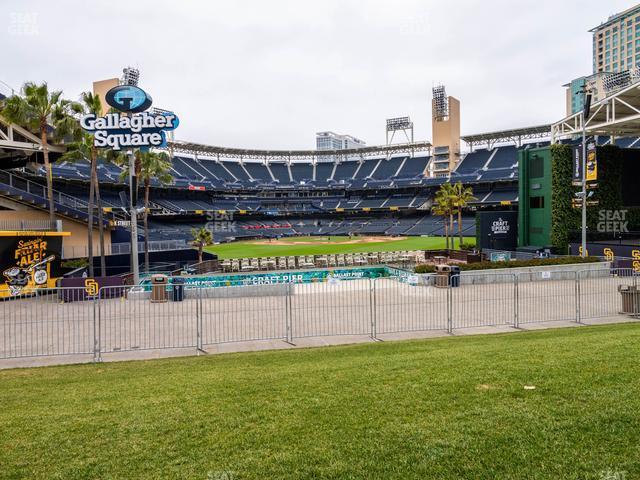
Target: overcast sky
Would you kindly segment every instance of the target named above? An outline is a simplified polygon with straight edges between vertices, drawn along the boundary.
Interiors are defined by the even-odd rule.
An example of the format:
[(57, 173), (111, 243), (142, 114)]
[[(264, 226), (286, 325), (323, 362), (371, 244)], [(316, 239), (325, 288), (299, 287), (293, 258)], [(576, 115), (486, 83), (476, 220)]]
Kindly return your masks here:
[(441, 83), (461, 101), (462, 133), (467, 134), (549, 123), (565, 115), (564, 82), (591, 72), (592, 40), (588, 31), (611, 15), (634, 5), (628, 1), (489, 0), (439, 1), (396, 0), (378, 1), (333, 0), (313, 1), (187, 1), (131, 0), (53, 1), (3, 0), (0, 12), (0, 92), (6, 92), (3, 82), (18, 89), (24, 81), (48, 81), (51, 87), (64, 90), (66, 97), (75, 99), (96, 80), (120, 76), (123, 67), (130, 64), (142, 70), (140, 86), (152, 95), (155, 106), (176, 111), (182, 122), (175, 135), (179, 139), (229, 147), (288, 149), (315, 148), (315, 132), (326, 130), (352, 134), (372, 145), (385, 143), (385, 118), (409, 115), (415, 123), (415, 140), (431, 139), (430, 102), (432, 85)]

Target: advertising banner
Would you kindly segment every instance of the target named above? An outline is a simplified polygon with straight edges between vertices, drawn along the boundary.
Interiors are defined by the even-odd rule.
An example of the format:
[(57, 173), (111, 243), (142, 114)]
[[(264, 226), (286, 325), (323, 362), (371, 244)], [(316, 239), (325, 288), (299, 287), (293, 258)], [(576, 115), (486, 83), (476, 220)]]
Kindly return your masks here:
[[(97, 297), (101, 288), (106, 287), (115, 287), (123, 285), (123, 278), (115, 275), (110, 277), (98, 277), (88, 278), (82, 277), (64, 278), (60, 280), (59, 287), (69, 287), (69, 290), (63, 290), (59, 292), (59, 297), (61, 301), (65, 302), (91, 300)], [(102, 291), (101, 298), (107, 298), (116, 297), (124, 295), (125, 289), (110, 288)]]
[[(188, 286), (207, 287), (244, 286), (295, 283), (309, 283), (369, 278), (389, 277), (389, 271), (384, 267), (374, 267), (372, 268), (353, 268), (321, 270), (315, 270), (292, 272), (240, 274), (201, 276), (190, 276), (182, 277)], [(150, 279), (145, 279), (141, 283), (147, 291), (151, 290)]]
[(0, 281), (0, 299), (34, 292), (35, 289), (56, 287), (56, 279), (60, 276), (60, 264), (62, 245), (62, 237), (68, 235), (68, 232), (39, 232), (1, 231), (0, 236), (0, 270), (2, 277)]
[(493, 262), (503, 262), (510, 261), (511, 259), (511, 252), (491, 252), (490, 257), (490, 261)]
[[(587, 256), (594, 256), (603, 257), (608, 260), (614, 262), (618, 268), (632, 268), (635, 272), (640, 272), (640, 246), (599, 243), (593, 243), (589, 242), (587, 245)], [(578, 243), (570, 243), (570, 255), (581, 255), (581, 245)]]
[[(587, 162), (586, 163), (586, 181), (588, 182), (597, 180), (598, 171), (597, 164), (597, 152), (596, 143), (592, 141), (588, 141), (586, 145)], [(582, 158), (582, 145), (577, 145), (573, 147), (573, 172), (572, 183), (575, 185), (581, 184), (582, 180), (582, 167), (583, 163)]]
[(512, 251), (517, 249), (517, 233), (518, 211), (488, 211), (486, 212), (478, 212), (479, 220), (479, 229), (480, 233), (479, 238), (480, 243), (479, 248)]

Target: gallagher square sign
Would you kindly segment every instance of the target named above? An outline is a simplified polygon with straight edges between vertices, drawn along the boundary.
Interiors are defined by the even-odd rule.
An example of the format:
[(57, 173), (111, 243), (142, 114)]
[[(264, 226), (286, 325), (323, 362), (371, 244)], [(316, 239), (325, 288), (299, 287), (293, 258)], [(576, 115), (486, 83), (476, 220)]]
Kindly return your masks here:
[(148, 94), (138, 87), (129, 85), (121, 85), (113, 88), (107, 92), (105, 99), (108, 104), (115, 109), (128, 114), (126, 116), (119, 113), (109, 113), (101, 117), (91, 114), (85, 115), (80, 119), (81, 127), (94, 136), (94, 145), (99, 148), (109, 148), (113, 150), (135, 148), (166, 147), (166, 131), (175, 130), (179, 124), (179, 120), (177, 116), (171, 113), (153, 114), (145, 110), (151, 106), (152, 100)]

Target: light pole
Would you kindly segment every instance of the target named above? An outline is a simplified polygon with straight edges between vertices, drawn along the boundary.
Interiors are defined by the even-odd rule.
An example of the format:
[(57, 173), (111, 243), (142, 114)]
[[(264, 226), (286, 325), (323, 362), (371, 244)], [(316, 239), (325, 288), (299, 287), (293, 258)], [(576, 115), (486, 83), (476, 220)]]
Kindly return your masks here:
[(129, 170), (129, 201), (130, 219), (131, 241), (131, 261), (134, 285), (139, 285), (138, 245), (137, 228), (137, 212), (134, 198), (136, 191), (135, 156), (133, 150), (128, 150)]
[(586, 120), (585, 111), (583, 108), (582, 117), (582, 157), (581, 161), (582, 167), (581, 190), (582, 194), (582, 203), (581, 236), (581, 257), (587, 257), (587, 237), (586, 233), (587, 213), (586, 183)]
[(581, 256), (586, 258), (587, 254), (587, 206), (586, 183), (586, 170), (587, 166), (586, 155), (586, 122), (589, 116), (591, 101), (591, 91), (585, 82), (579, 93), (583, 94), (583, 107), (581, 116), (582, 122), (582, 139), (581, 178), (581, 196), (582, 200), (581, 223)]

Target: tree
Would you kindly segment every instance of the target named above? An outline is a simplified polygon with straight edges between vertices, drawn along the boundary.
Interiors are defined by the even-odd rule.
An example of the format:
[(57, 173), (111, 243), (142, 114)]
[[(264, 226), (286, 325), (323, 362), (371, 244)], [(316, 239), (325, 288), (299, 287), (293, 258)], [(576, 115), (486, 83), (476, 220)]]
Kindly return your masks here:
[[(149, 272), (149, 255), (148, 240), (149, 236), (148, 227), (148, 219), (150, 196), (150, 189), (152, 181), (156, 180), (162, 185), (170, 184), (174, 179), (170, 173), (172, 166), (169, 156), (163, 152), (159, 153), (150, 151), (136, 151), (135, 156), (136, 156), (135, 167), (137, 178), (144, 184), (144, 207), (145, 207), (143, 219), (144, 229), (144, 239), (145, 271)], [(124, 179), (129, 177), (129, 164), (125, 154), (121, 162), (123, 169), (120, 177)]]
[(213, 243), (213, 237), (211, 231), (204, 227), (200, 227), (199, 229), (192, 229), (191, 232), (193, 239), (192, 245), (198, 248), (198, 260), (200, 264), (203, 260), (203, 248)]
[(432, 208), (432, 214), (438, 216), (442, 216), (444, 220), (445, 243), (445, 246), (448, 250), (449, 246), (449, 235), (448, 224), (446, 218), (448, 215), (448, 209), (444, 205), (438, 204)]
[(10, 121), (39, 134), (41, 140), (46, 177), (50, 222), (55, 223), (55, 210), (53, 196), (53, 189), (52, 172), (49, 157), (49, 144), (48, 137), (49, 129), (53, 128), (56, 138), (61, 138), (68, 133), (74, 130), (73, 125), (75, 121), (71, 114), (79, 112), (78, 104), (62, 98), (62, 91), (49, 91), (46, 81), (39, 85), (28, 81), (22, 88), (22, 95), (13, 95), (5, 100), (2, 112), (3, 117)]
[[(453, 186), (449, 183), (444, 183), (436, 193), (435, 200), (438, 207), (439, 215), (444, 217), (445, 228), (446, 248), (454, 249), (454, 242), (452, 237), (451, 239), (451, 246), (449, 240), (449, 233), (453, 234), (453, 219), (455, 211), (454, 202)], [(447, 220), (449, 224), (447, 225)]]
[[(99, 239), (100, 243), (100, 255), (101, 275), (106, 275), (106, 265), (105, 258), (103, 212), (98, 179), (97, 174), (97, 167), (99, 150), (94, 144), (94, 136), (83, 131), (79, 125), (76, 126), (79, 132), (75, 135), (79, 139), (67, 145), (67, 151), (60, 159), (65, 160), (76, 161), (89, 159), (91, 172), (88, 205), (88, 244), (89, 276), (94, 277), (93, 260), (93, 221), (94, 199), (98, 214)], [(81, 94), (81, 104), (82, 114), (93, 114), (97, 116), (102, 116), (102, 108), (99, 96), (95, 95), (90, 92), (85, 92)]]
[(470, 201), (477, 199), (473, 195), (473, 191), (471, 187), (464, 187), (461, 182), (457, 182), (453, 187), (452, 194), (453, 192), (453, 203), (457, 209), (458, 217), (458, 225), (459, 243), (460, 249), (463, 242), (462, 227), (462, 209), (467, 206)]

